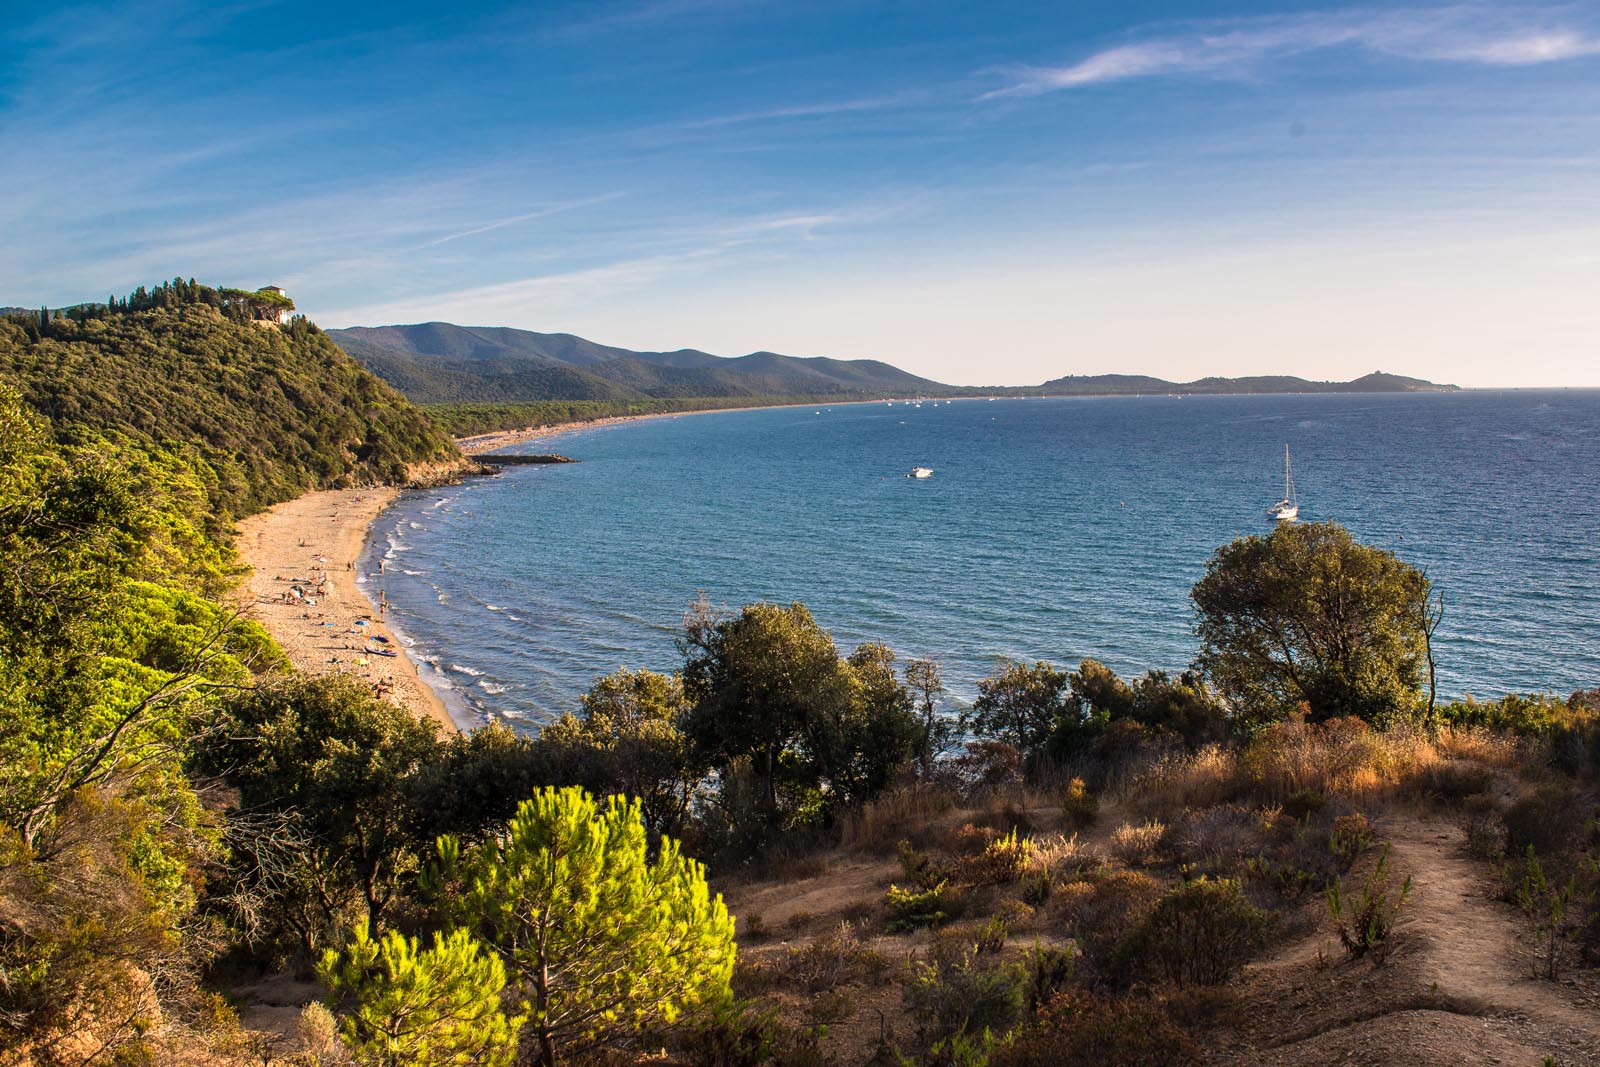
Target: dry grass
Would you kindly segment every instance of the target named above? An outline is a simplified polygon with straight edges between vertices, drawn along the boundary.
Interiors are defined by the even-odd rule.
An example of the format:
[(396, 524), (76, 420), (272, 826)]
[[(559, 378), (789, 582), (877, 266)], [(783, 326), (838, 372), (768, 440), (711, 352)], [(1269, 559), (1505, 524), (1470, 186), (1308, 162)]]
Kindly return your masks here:
[(885, 854), (893, 851), (899, 841), (907, 837), (911, 829), (929, 827), (956, 807), (954, 798), (944, 790), (920, 784), (892, 789), (864, 806), (843, 822), (840, 833), (840, 843), (842, 848)]
[(1090, 850), (1081, 844), (1077, 835), (1052, 834), (1035, 839), (1029, 872), (1053, 880), (1073, 872), (1092, 856)]
[(1125, 823), (1112, 832), (1109, 842), (1109, 849), (1129, 867), (1143, 867), (1153, 865), (1158, 858), (1167, 834), (1167, 827), (1160, 820), (1151, 819), (1139, 825)]
[(1238, 801), (1278, 805), (1296, 796), (1321, 795), (1361, 803), (1396, 796), (1459, 792), (1467, 776), (1483, 782), (1483, 774), (1464, 775), (1468, 765), (1492, 768), (1514, 768), (1524, 759), (1523, 745), (1516, 740), (1476, 728), (1448, 729), (1432, 734), (1403, 726), (1377, 731), (1356, 719), (1337, 719), (1316, 725), (1294, 720), (1270, 726), (1241, 750), (1212, 745), (1192, 754), (1164, 754), (1134, 773), (1122, 785), (1123, 801), (1140, 813), (1170, 818), (1186, 809), (1207, 808)]

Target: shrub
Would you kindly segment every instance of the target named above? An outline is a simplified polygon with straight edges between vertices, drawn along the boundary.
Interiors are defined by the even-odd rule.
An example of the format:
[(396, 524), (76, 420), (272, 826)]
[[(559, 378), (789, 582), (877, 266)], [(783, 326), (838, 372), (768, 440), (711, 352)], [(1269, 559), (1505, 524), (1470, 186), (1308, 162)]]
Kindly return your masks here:
[(891, 913), (891, 919), (888, 925), (889, 932), (904, 932), (938, 925), (949, 918), (948, 882), (942, 880), (926, 889), (904, 888), (892, 884), (886, 894), (885, 902)]
[(1346, 899), (1338, 880), (1331, 882), (1327, 891), (1328, 908), (1341, 943), (1352, 956), (1360, 958), (1374, 951), (1380, 960), (1387, 953), (1396, 918), (1409, 897), (1412, 881), (1408, 874), (1397, 890), (1393, 885), (1393, 877), (1388, 861), (1390, 846), (1385, 845), (1375, 866), (1363, 883), (1359, 896), (1353, 900)]
[(1286, 797), (1281, 806), (1282, 814), (1290, 819), (1303, 820), (1321, 811), (1327, 805), (1327, 797), (1317, 789), (1300, 789)]
[(1192, 754), (1165, 753), (1132, 775), (1120, 792), (1126, 802), (1142, 813), (1176, 813), (1188, 808), (1206, 808), (1230, 802), (1243, 795), (1245, 789), (1236, 752), (1219, 745), (1209, 745)]
[(684, 1061), (693, 1067), (808, 1067), (821, 1061), (817, 1030), (798, 1030), (784, 1025), (776, 1009), (758, 1009), (751, 1001), (722, 1001), (691, 1018), (687, 1025), (672, 1028), (667, 1035), (680, 1050)]
[(925, 851), (915, 848), (907, 841), (901, 841), (898, 846), (898, 858), (904, 874), (913, 884), (926, 889), (946, 879), (947, 875)]
[(1111, 851), (1130, 866), (1149, 866), (1155, 861), (1165, 838), (1167, 828), (1160, 821), (1152, 819), (1140, 825), (1125, 824), (1112, 833), (1109, 844)]
[(834, 930), (804, 946), (788, 948), (782, 969), (787, 978), (802, 985), (810, 992), (833, 990), (843, 985), (882, 977), (889, 971), (889, 961), (880, 953), (864, 944), (852, 923), (840, 923)]
[(1038, 908), (1047, 903), (1054, 887), (1054, 883), (1051, 877), (1043, 872), (1037, 872), (1024, 878), (1020, 891), (1019, 899), (1030, 907)]
[(841, 824), (840, 842), (843, 847), (878, 853), (889, 851), (911, 830), (920, 831), (954, 808), (954, 800), (948, 792), (919, 783), (890, 790), (863, 805)]
[(1022, 977), (1017, 967), (1007, 966), (989, 967), (978, 965), (976, 953), (969, 953), (956, 963), (926, 963), (918, 965), (905, 992), (906, 1004), (924, 1020), (931, 1037), (944, 1040), (958, 1034), (980, 1034), (986, 1031), (999, 1032), (1010, 1026), (1018, 1016), (1022, 1005)]
[(1103, 970), (1112, 963), (1116, 949), (1162, 895), (1162, 887), (1155, 879), (1142, 872), (1103, 867), (1082, 879), (1062, 885), (1054, 895), (1081, 950), (1096, 968)]
[(1259, 848), (1261, 827), (1258, 813), (1239, 805), (1228, 805), (1189, 813), (1168, 834), (1167, 841), (1175, 857), (1185, 870), (1222, 875), (1233, 873), (1245, 859)]
[(1371, 843), (1373, 835), (1370, 823), (1362, 813), (1353, 813), (1336, 818), (1329, 833), (1329, 848), (1346, 868), (1355, 862)]
[(965, 858), (957, 865), (957, 872), (963, 879), (979, 885), (993, 885), (1006, 884), (1016, 881), (1030, 865), (1034, 852), (1032, 838), (1022, 837), (1014, 829), (1007, 834), (992, 841), (979, 855)]
[(1419, 785), (1426, 795), (1448, 803), (1460, 803), (1469, 797), (1486, 793), (1494, 787), (1495, 775), (1491, 768), (1476, 762), (1458, 759), (1445, 759), (1427, 768), (1422, 774)]
[(1074, 777), (1068, 783), (1062, 794), (1062, 807), (1065, 820), (1069, 827), (1075, 829), (1084, 829), (1094, 822), (1098, 813), (1098, 800), (1088, 789), (1082, 778)]
[(1005, 917), (997, 915), (992, 917), (975, 931), (973, 941), (974, 951), (979, 955), (998, 955), (1004, 947), (1008, 935), (1009, 923)]
[(1026, 1011), (1031, 1016), (1036, 1015), (1056, 994), (1070, 985), (1076, 977), (1076, 957), (1070, 945), (1061, 949), (1045, 947), (1036, 943), (1024, 956), (1023, 964), (1025, 971), (1024, 996)]
[(1219, 985), (1229, 980), (1264, 943), (1270, 915), (1246, 900), (1237, 881), (1200, 878), (1174, 887), (1147, 914), (1117, 953), (1128, 977), (1141, 976), (1167, 980), (1181, 989), (1193, 985)]
[(1576, 875), (1570, 876), (1564, 884), (1550, 881), (1533, 847), (1530, 843), (1521, 864), (1515, 865), (1514, 876), (1515, 894), (1518, 905), (1534, 921), (1537, 940), (1535, 974), (1555, 981), (1558, 972), (1561, 942), (1571, 925), (1569, 908), (1576, 889)]
[(1033, 1021), (991, 1054), (987, 1067), (1053, 1067), (1080, 1064), (1096, 1067), (1191, 1067), (1201, 1061), (1192, 1041), (1154, 1004), (1145, 1001), (1074, 991), (1055, 995)]
[(1523, 854), (1531, 845), (1541, 855), (1548, 857), (1565, 852), (1579, 836), (1587, 822), (1588, 810), (1580, 801), (1572, 784), (1563, 780), (1546, 783), (1512, 803), (1502, 815), (1506, 833), (1506, 847), (1509, 854)]

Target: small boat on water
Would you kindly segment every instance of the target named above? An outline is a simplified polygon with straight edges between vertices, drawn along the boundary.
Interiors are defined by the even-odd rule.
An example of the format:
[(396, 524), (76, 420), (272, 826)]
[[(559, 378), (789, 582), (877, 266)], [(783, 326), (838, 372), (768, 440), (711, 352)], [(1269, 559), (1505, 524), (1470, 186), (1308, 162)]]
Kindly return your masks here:
[(918, 466), (914, 466), (911, 470), (909, 477), (916, 479), (926, 479), (931, 477), (934, 472), (932, 468)]
[(1285, 485), (1283, 499), (1267, 509), (1267, 514), (1280, 522), (1292, 522), (1298, 518), (1298, 504), (1292, 476), (1290, 461), (1289, 446), (1285, 443)]

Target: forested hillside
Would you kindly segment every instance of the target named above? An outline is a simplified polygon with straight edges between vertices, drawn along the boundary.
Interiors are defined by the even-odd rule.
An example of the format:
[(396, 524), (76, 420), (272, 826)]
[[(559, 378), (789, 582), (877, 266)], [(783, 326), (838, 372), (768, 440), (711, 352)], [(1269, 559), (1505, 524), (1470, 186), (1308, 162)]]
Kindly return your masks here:
[(437, 322), (413, 325), (332, 330), (329, 335), (367, 367), (419, 403), (511, 403), (552, 400), (619, 401), (648, 399), (944, 395), (950, 388), (874, 360), (840, 360), (821, 357), (799, 358), (764, 351), (730, 359), (691, 349), (666, 352), (636, 351), (599, 344), (568, 334), (546, 334), (507, 328), (467, 327)]
[(59, 439), (86, 433), (127, 437), (137, 443), (167, 447), (204, 463), (213, 504), (238, 517), (312, 488), (403, 480), (410, 465), (454, 460), (456, 449), (410, 401), (350, 359), (316, 326), (298, 317), (282, 325), (260, 320), (251, 306), (218, 289), (178, 280), (110, 307), (83, 308), (73, 317), (28, 312), (0, 318), (0, 380), (18, 390), (25, 403), (46, 417)]

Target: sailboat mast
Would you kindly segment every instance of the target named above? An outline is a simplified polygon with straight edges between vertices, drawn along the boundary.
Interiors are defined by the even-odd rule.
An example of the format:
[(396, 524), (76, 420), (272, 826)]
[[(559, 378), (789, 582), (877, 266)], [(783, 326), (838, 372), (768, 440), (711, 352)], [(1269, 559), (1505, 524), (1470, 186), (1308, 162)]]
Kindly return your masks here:
[(1285, 447), (1285, 486), (1284, 499), (1292, 503), (1296, 502), (1295, 499), (1290, 458), (1289, 446), (1286, 442)]

